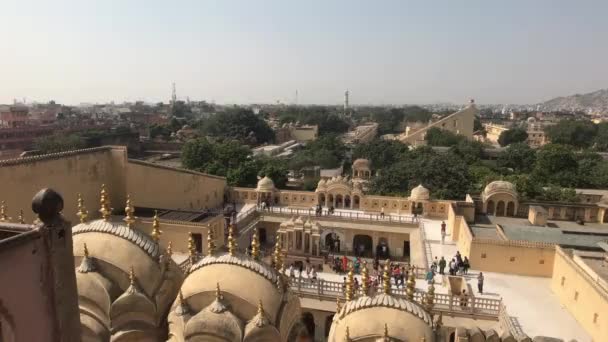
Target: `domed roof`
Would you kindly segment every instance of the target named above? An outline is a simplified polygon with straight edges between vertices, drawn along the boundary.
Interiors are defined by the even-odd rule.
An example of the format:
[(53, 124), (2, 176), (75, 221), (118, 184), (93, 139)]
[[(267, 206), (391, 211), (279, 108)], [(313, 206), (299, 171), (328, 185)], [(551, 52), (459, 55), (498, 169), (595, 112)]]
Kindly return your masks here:
[(204, 340), (204, 336), (218, 336), (227, 341), (241, 342), (243, 333), (243, 325), (239, 318), (231, 312), (220, 291), (218, 283), (217, 287), (215, 300), (208, 306), (194, 316), (186, 323), (184, 335), (185, 339), (189, 341), (193, 341)]
[(356, 159), (353, 163), (353, 168), (356, 169), (369, 169), (370, 167), (370, 162), (368, 159), (358, 158), (360, 159)]
[(273, 180), (266, 176), (259, 180), (257, 184), (256, 191), (261, 192), (273, 192), (276, 190)]
[(600, 200), (597, 204), (597, 205), (601, 207), (608, 208), (608, 195), (603, 195)]
[[(80, 311), (82, 317), (83, 331), (97, 329), (93, 326), (86, 326), (87, 322), (107, 322), (114, 337), (130, 331), (133, 324), (148, 329), (150, 333), (155, 333), (160, 317), (171, 305), (183, 280), (183, 273), (171, 258), (169, 249), (167, 253), (161, 252), (157, 235), (153, 238), (135, 228), (136, 219), (133, 215), (133, 208), (129, 199), (127, 203), (125, 223), (111, 220), (109, 205), (104, 188), (102, 192), (102, 219), (87, 222), (87, 215), (80, 197), (78, 214), (82, 222), (73, 227), (73, 253), (75, 258)], [(157, 231), (159, 218), (155, 217), (153, 231)], [(134, 283), (137, 274), (137, 284)]]
[(418, 186), (413, 189), (412, 190), (409, 199), (413, 201), (428, 201), (430, 198), (430, 194), (429, 190), (420, 184)]
[[(233, 237), (233, 227), (230, 227), (228, 241), (228, 252), (215, 252), (213, 248), (208, 248), (211, 252), (190, 267), (188, 275), (180, 289), (192, 315), (205, 309), (217, 297), (212, 294), (216, 291), (217, 282), (219, 282), (222, 289), (222, 300), (225, 305), (230, 308), (230, 312), (242, 322), (248, 322), (255, 318), (258, 308), (258, 303), (261, 302), (266, 312), (266, 317), (271, 325), (278, 328), (282, 336), (292, 329), (294, 324), (281, 324), (285, 317), (291, 317), (293, 311), (297, 311), (299, 316), (299, 300), (296, 307), (287, 307), (290, 291), (285, 278), (274, 268), (259, 260), (259, 254), (253, 251), (251, 257), (237, 252), (235, 241)], [(254, 234), (252, 245), (256, 245), (258, 234)], [(180, 335), (178, 330), (171, 330), (172, 334)], [(170, 315), (170, 324), (174, 318)], [(282, 265), (280, 260), (275, 264)]]
[(494, 181), (489, 183), (484, 189), (482, 193), (482, 197), (484, 201), (493, 195), (501, 193), (510, 195), (517, 199), (518, 193), (517, 195), (516, 186), (510, 182), (498, 180), (499, 181)]
[(326, 181), (323, 179), (321, 179), (318, 183), (316, 190), (317, 192), (320, 191), (324, 191), (326, 188)]
[[(328, 342), (335, 342), (358, 340), (362, 338), (382, 338), (389, 341), (421, 341), (423, 337), (428, 341), (432, 341), (432, 319), (429, 313), (418, 304), (402, 298), (393, 297), (390, 293), (390, 278), (388, 266), (385, 266), (383, 274), (383, 293), (372, 296), (365, 295), (347, 302), (335, 315), (330, 331)], [(352, 278), (352, 272), (349, 272), (346, 288), (348, 299), (349, 283)], [(365, 268), (362, 276), (367, 279), (367, 273)], [(366, 284), (366, 279), (361, 281)]]

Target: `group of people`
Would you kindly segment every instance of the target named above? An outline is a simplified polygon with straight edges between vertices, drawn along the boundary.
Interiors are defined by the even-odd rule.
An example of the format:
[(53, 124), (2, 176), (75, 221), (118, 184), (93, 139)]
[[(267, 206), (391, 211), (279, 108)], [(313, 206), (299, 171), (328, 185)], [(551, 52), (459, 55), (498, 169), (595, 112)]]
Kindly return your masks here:
[(265, 210), (270, 210), (272, 206), (272, 201), (271, 201), (267, 198), (262, 200), (261, 200), (257, 203), (258, 209)]
[(296, 279), (296, 267), (298, 270), (298, 278), (303, 278), (304, 270), (307, 277), (311, 283), (315, 283), (317, 279), (317, 272), (314, 266), (311, 264), (309, 259), (307, 257), (305, 264), (300, 262), (297, 266), (294, 262), (289, 267), (288, 272), (291, 279)]
[(431, 265), (431, 270), (436, 273), (438, 269), (440, 274), (444, 275), (446, 266), (448, 267), (449, 275), (455, 276), (456, 275), (467, 275), (470, 267), (470, 263), (468, 257), (462, 257), (458, 250), (456, 254), (448, 264), (443, 256), (438, 261), (437, 256)]
[[(318, 216), (322, 216), (323, 214), (323, 208), (321, 204), (317, 204), (315, 208), (315, 215)], [(332, 215), (335, 213), (335, 209), (333, 205), (329, 207), (328, 206), (327, 215)]]

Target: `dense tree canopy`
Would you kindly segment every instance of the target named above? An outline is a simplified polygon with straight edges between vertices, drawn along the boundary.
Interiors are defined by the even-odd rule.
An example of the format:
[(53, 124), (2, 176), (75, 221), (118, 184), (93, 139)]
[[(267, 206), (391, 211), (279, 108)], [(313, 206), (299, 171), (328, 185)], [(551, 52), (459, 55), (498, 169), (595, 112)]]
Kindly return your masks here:
[(406, 157), (409, 150), (407, 145), (395, 140), (391, 140), (375, 139), (375, 140), (365, 143), (358, 144), (354, 147), (352, 155), (353, 161), (360, 158), (366, 159), (370, 160), (374, 169), (382, 169), (390, 166), (402, 160)]
[(512, 169), (515, 173), (530, 172), (532, 169), (536, 160), (536, 152), (525, 143), (515, 143), (508, 146), (499, 156), (497, 162), (497, 166)]
[(278, 112), (278, 118), (281, 123), (294, 123), (298, 122), (302, 124), (318, 125), (320, 135), (329, 134), (335, 134), (347, 132), (350, 124), (346, 119), (341, 116), (339, 112), (332, 107), (322, 106), (290, 106), (283, 109)]
[(34, 148), (39, 151), (43, 154), (60, 152), (65, 151), (81, 149), (86, 147), (86, 141), (80, 136), (75, 134), (69, 135), (57, 134), (53, 135), (39, 138), (34, 141)]
[(297, 152), (291, 159), (289, 166), (296, 171), (308, 166), (320, 166), (323, 168), (336, 168), (341, 165), (345, 158), (346, 152), (346, 148), (338, 136), (334, 135), (324, 135), (306, 145), (305, 148)]
[(204, 133), (213, 136), (237, 140), (250, 145), (261, 144), (274, 141), (274, 132), (262, 118), (254, 114), (251, 110), (239, 107), (228, 109), (226, 112), (217, 114), (206, 120), (201, 123), (201, 128)]
[(502, 146), (507, 146), (513, 143), (525, 142), (528, 137), (526, 130), (519, 128), (512, 128), (501, 133), (498, 139), (498, 143)]
[(593, 122), (585, 120), (563, 120), (554, 125), (546, 127), (545, 131), (550, 141), (554, 144), (570, 145), (576, 148), (589, 148), (594, 143), (598, 128)]
[(539, 149), (536, 156), (536, 162), (532, 172), (533, 178), (541, 183), (558, 185), (564, 187), (572, 187), (577, 185), (578, 164), (575, 158), (573, 150), (568, 146), (553, 144), (548, 144)]
[(459, 135), (446, 130), (441, 129), (436, 127), (431, 127), (427, 132), (425, 136), (425, 140), (429, 146), (442, 146), (447, 147), (456, 145), (466, 139), (461, 135)]

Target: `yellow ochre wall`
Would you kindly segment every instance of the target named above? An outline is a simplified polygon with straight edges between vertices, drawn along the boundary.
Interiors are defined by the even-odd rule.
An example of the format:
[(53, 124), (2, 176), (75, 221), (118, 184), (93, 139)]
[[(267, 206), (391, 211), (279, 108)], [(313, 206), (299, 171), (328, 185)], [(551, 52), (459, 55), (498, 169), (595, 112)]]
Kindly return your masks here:
[[(578, 265), (574, 261), (563, 249), (557, 248), (554, 266), (554, 272), (551, 283), (551, 287), (553, 291), (559, 299), (561, 304), (569, 311), (590, 335), (595, 342), (608, 341), (608, 291), (599, 287), (591, 277)], [(598, 316), (594, 323), (594, 317), (596, 313)], [(562, 286), (562, 277), (564, 281)], [(575, 300), (576, 293), (578, 294)]]
[(8, 208), (7, 214), (16, 222), (20, 209), (24, 212), (25, 221), (31, 223), (35, 217), (31, 210), (31, 199), (42, 188), (51, 187), (64, 197), (64, 216), (73, 223), (77, 223), (77, 193), (81, 193), (91, 218), (99, 217), (98, 210), (101, 184), (105, 184), (108, 191), (112, 209), (124, 208), (127, 193), (131, 194), (135, 206), (146, 207), (157, 207), (165, 209), (197, 209), (217, 207), (222, 204), (225, 185), (224, 178), (178, 169), (167, 168), (148, 163), (127, 159), (127, 151), (125, 147), (107, 146), (96, 148), (73, 151), (9, 160), (0, 160), (0, 201), (5, 201)]

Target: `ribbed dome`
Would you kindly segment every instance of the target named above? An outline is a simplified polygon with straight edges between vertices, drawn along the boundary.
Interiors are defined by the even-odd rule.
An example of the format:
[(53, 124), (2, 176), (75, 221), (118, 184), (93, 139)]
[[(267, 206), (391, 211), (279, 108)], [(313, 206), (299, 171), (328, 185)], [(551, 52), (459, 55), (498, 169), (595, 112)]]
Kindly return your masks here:
[(356, 159), (353, 163), (353, 168), (356, 169), (369, 169), (370, 167), (370, 162), (368, 159), (358, 158), (360, 159)]
[(430, 194), (429, 190), (420, 184), (412, 190), (409, 199), (413, 201), (428, 201), (430, 198)]
[(258, 181), (256, 191), (261, 192), (273, 192), (276, 190), (273, 180), (266, 176), (264, 177)]
[(517, 198), (518, 195), (516, 190), (516, 186), (510, 182), (504, 181), (493, 181), (486, 186), (483, 191), (482, 196), (484, 200), (495, 194), (501, 193), (505, 193)]

